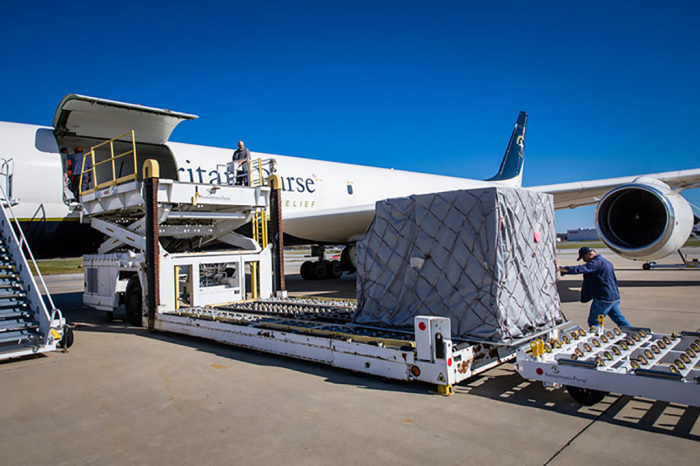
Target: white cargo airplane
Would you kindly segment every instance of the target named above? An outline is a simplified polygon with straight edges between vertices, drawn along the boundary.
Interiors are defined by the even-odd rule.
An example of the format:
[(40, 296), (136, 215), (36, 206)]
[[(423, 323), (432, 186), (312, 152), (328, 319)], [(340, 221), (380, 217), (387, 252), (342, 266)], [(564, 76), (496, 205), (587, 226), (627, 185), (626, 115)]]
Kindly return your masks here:
[[(102, 236), (80, 221), (77, 213), (70, 208), (65, 196), (64, 169), (58, 147), (90, 147), (134, 129), (139, 166), (148, 158), (157, 158), (161, 167), (161, 176), (187, 182), (231, 183), (224, 164), (231, 160), (232, 149), (177, 143), (168, 140), (173, 129), (182, 121), (198, 118), (194, 115), (71, 94), (62, 99), (54, 116), (53, 128), (0, 121), (0, 184), (17, 203), (14, 207), (36, 255), (46, 257), (94, 252)], [(372, 219), (376, 200), (415, 194), (500, 185), (521, 186), (527, 114), (521, 111), (498, 173), (493, 177), (483, 181), (253, 152), (251, 156), (275, 160), (277, 172), (283, 179), (283, 213), (286, 244), (346, 244), (340, 263), (322, 261), (322, 248), (316, 248), (320, 260), (306, 263), (302, 268), (304, 278), (338, 277), (344, 270), (352, 270), (354, 243), (361, 237)], [(690, 205), (679, 193), (685, 189), (700, 187), (700, 168), (679, 171), (534, 187), (529, 189), (552, 193), (556, 209), (597, 204), (596, 227), (606, 245), (623, 257), (644, 261), (661, 258), (680, 248), (688, 238), (695, 221)]]

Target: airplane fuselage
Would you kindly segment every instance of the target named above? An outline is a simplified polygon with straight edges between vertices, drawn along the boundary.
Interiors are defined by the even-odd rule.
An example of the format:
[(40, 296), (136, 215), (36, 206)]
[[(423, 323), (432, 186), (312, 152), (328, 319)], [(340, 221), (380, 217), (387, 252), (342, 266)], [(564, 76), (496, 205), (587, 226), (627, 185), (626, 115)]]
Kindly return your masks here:
[[(298, 241), (313, 243), (345, 243), (357, 240), (362, 235), (372, 219), (373, 207), (377, 200), (414, 194), (487, 186), (495, 183), (460, 178), (426, 174), (286, 156), (252, 152), (252, 158), (274, 159), (276, 172), (282, 179), (284, 232)], [(13, 162), (12, 196), (19, 202), (12, 208), (40, 253), (53, 250), (55, 240), (69, 255), (76, 241), (75, 229), (79, 228), (79, 219), (63, 200), (63, 168), (58, 145), (52, 128), (23, 124), (2, 122), (0, 126), (0, 158)], [(169, 142), (164, 143), (165, 151), (171, 155), (179, 181), (200, 183), (223, 184), (232, 182), (225, 165), (232, 160), (233, 149)], [(90, 227), (80, 224), (81, 238)], [(89, 243), (89, 250), (100, 238), (93, 232), (94, 240)]]

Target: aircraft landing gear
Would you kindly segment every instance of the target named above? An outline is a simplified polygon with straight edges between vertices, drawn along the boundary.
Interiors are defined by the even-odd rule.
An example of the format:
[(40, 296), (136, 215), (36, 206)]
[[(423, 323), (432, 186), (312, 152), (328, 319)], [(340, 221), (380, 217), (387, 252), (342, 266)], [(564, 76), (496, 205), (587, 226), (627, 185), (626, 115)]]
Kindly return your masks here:
[[(343, 254), (340, 260), (327, 260), (324, 258), (325, 250), (325, 246), (312, 246), (311, 254), (318, 259), (315, 261), (305, 261), (300, 268), (300, 274), (304, 280), (314, 280), (337, 279), (341, 277), (344, 270), (348, 270), (352, 273), (356, 269), (348, 269), (343, 266)], [(344, 255), (348, 248), (346, 247), (343, 251)]]
[(352, 244), (345, 247), (341, 253), (340, 262), (341, 270), (350, 273), (356, 272), (355, 260), (357, 253), (356, 251), (357, 249), (355, 244)]

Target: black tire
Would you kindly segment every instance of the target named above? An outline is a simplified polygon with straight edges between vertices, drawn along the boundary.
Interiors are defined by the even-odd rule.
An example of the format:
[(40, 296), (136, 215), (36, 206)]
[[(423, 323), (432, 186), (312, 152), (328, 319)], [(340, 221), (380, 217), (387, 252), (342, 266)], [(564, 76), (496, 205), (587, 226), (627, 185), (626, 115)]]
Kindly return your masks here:
[(340, 264), (343, 271), (347, 271), (349, 273), (353, 273), (357, 270), (353, 265), (349, 254), (350, 250), (350, 246), (346, 246), (341, 253)]
[(313, 263), (310, 261), (306, 261), (301, 265), (300, 272), (301, 275), (304, 280), (310, 280), (315, 279), (313, 278), (311, 269)]
[(645, 270), (650, 270), (651, 268), (651, 264), (649, 263), (645, 263), (642, 265), (642, 269)]
[(334, 260), (327, 263), (328, 270), (327, 274), (329, 279), (337, 279), (341, 277), (343, 272), (341, 266), (340, 261)]
[(114, 318), (114, 312), (112, 311), (108, 311), (110, 312), (106, 312), (105, 319), (106, 322), (112, 322)]
[(59, 342), (59, 346), (64, 349), (70, 348), (74, 342), (74, 332), (71, 327), (65, 326), (63, 329), (63, 336)]
[(567, 391), (572, 398), (579, 403), (585, 406), (590, 406), (595, 404), (603, 400), (606, 395), (607, 397), (608, 392), (601, 391), (572, 386), (566, 386)]
[(328, 268), (326, 265), (326, 261), (318, 261), (312, 262), (312, 266), (311, 268), (313, 279), (319, 280), (323, 280), (327, 278), (328, 274)]
[(127, 320), (134, 326), (142, 326), (142, 315), (143, 311), (142, 294), (142, 290), (139, 278), (136, 274), (129, 279), (127, 285), (125, 303)]

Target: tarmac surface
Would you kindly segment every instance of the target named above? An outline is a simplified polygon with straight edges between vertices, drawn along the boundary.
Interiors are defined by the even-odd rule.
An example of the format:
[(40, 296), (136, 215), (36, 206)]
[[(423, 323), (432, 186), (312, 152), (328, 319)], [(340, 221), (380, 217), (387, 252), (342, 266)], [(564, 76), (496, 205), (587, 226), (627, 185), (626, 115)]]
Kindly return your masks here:
[[(436, 394), (432, 385), (388, 381), (321, 365), (236, 348), (174, 334), (152, 333), (121, 321), (105, 322), (104, 315), (81, 306), (82, 275), (46, 277), (55, 302), (77, 326), (74, 346), (67, 353), (57, 352), (0, 364), (0, 450), (3, 464), (331, 464), (596, 464), (696, 464), (700, 455), (700, 408), (611, 394), (594, 407), (581, 407), (562, 390), (545, 389), (540, 383), (523, 380), (508, 363), (455, 386), (455, 394), (447, 398)], [(661, 332), (700, 329), (700, 269), (665, 267), (680, 261), (674, 255), (662, 261), (663, 267), (643, 272), (641, 265), (601, 251), (616, 264), (624, 314), (634, 325), (647, 326)], [(293, 295), (355, 297), (354, 275), (331, 281), (303, 282), (297, 273), (301, 258), (287, 257), (287, 287)], [(585, 325), (589, 305), (578, 302), (581, 276), (566, 276), (558, 283), (563, 309), (570, 321)], [(559, 252), (562, 265), (575, 264), (575, 250)], [(688, 251), (691, 257), (700, 255), (699, 249)]]

